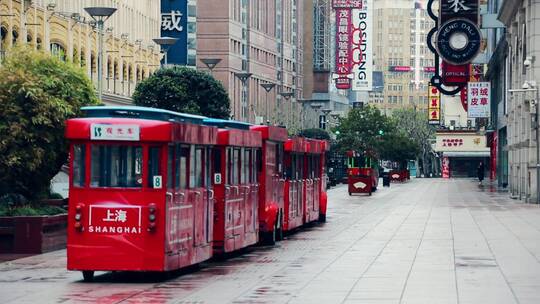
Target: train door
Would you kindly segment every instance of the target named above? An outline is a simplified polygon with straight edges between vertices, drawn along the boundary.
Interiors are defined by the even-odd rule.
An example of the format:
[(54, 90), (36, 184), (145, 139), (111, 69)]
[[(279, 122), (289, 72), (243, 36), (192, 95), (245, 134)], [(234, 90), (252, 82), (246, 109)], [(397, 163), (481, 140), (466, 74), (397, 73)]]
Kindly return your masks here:
[(190, 254), (192, 245), (193, 231), (192, 232), (193, 222), (193, 204), (189, 197), (189, 187), (190, 149), (190, 145), (177, 144), (176, 147), (174, 165), (175, 163), (175, 190), (174, 195), (176, 214), (177, 218), (175, 228), (177, 231), (177, 236), (175, 241), (178, 251), (179, 265), (180, 267), (191, 264), (191, 258)]
[(167, 167), (167, 189), (166, 194), (165, 209), (167, 213), (166, 218), (165, 238), (166, 266), (167, 270), (176, 269), (179, 267), (179, 261), (177, 257), (179, 253), (180, 246), (178, 241), (180, 238), (180, 232), (178, 228), (180, 213), (180, 202), (177, 198), (176, 176), (179, 170), (176, 165), (177, 164), (175, 156), (176, 148), (173, 144), (168, 146)]
[(242, 174), (243, 182), (242, 184), (244, 189), (243, 196), (243, 211), (245, 215), (243, 225), (244, 223), (244, 234), (251, 234), (255, 232), (255, 228), (254, 226), (256, 222), (256, 210), (253, 209), (258, 205), (256, 200), (257, 196), (254, 195), (253, 191), (255, 187), (255, 183), (253, 178), (253, 174), (255, 170), (254, 163), (255, 156), (254, 154), (254, 150), (250, 148), (244, 148), (244, 156), (242, 160), (243, 170)]
[(306, 154), (305, 159), (305, 166), (304, 170), (305, 176), (305, 195), (306, 213), (305, 217), (307, 222), (310, 222), (312, 219), (311, 215), (314, 208), (313, 179), (313, 154)]
[(193, 245), (196, 247), (206, 245), (207, 235), (206, 237), (207, 217), (206, 209), (207, 205), (208, 194), (205, 188), (204, 166), (205, 164), (205, 148), (200, 146), (191, 146), (190, 153), (190, 190), (191, 200), (193, 203)]

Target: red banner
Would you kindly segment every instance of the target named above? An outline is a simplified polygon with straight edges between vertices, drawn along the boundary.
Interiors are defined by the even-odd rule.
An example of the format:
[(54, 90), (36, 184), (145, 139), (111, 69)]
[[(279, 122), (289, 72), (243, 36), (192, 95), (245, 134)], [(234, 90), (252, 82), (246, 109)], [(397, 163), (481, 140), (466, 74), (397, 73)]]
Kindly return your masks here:
[(341, 89), (351, 89), (351, 80), (349, 76), (352, 72), (351, 60), (352, 56), (351, 43), (351, 10), (347, 9), (336, 9), (336, 73), (338, 76), (336, 80), (336, 88)]

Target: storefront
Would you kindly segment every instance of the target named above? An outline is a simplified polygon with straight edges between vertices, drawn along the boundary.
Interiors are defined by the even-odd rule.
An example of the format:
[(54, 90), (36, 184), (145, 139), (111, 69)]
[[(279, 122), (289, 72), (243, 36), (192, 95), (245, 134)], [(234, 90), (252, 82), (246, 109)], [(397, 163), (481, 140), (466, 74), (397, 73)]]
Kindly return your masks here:
[(436, 152), (442, 153), (442, 164), (443, 178), (447, 178), (454, 177), (459, 178), (476, 177), (478, 167), (481, 161), (484, 165), (485, 171), (484, 177), (489, 178), (490, 166), (490, 150), (487, 146), (485, 135), (480, 135), (475, 132), (463, 131), (458, 132), (438, 132), (436, 136)]

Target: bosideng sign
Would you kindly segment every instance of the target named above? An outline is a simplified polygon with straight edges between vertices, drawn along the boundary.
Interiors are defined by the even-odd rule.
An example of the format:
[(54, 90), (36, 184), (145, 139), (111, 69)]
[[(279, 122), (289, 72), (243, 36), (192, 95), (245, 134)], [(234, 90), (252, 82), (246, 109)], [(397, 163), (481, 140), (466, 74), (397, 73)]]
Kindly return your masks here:
[(352, 70), (354, 77), (352, 81), (352, 91), (372, 91), (373, 58), (372, 43), (372, 7), (371, 9), (372, 0), (363, 0), (361, 8), (355, 9), (352, 10)]

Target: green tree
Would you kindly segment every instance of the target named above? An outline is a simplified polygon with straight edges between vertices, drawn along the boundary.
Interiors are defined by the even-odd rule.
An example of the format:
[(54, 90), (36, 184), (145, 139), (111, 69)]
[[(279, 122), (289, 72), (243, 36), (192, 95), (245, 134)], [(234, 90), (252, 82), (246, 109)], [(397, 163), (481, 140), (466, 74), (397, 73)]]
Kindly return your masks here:
[(378, 158), (380, 155), (385, 135), (393, 131), (393, 126), (389, 119), (385, 116), (376, 108), (372, 106), (364, 106), (364, 107), (351, 110), (346, 117), (340, 118), (339, 125), (334, 130), (337, 135), (337, 145), (341, 151), (352, 150), (363, 152)]
[(175, 66), (173, 67), (163, 68), (159, 70), (151, 76), (138, 84), (133, 95), (133, 100), (136, 105), (159, 108), (180, 112), (203, 115), (210, 117), (228, 119), (230, 116), (230, 103), (228, 95), (221, 83), (214, 78), (208, 73), (189, 68)]
[(66, 119), (80, 115), (80, 108), (85, 105), (98, 104), (91, 82), (80, 68), (44, 53), (26, 48), (16, 48), (11, 50), (0, 68), (0, 173), (0, 197), (9, 193), (23, 196), (31, 200), (36, 200), (48, 194), (50, 181), (67, 160), (67, 146), (64, 137), (64, 125)]
[(304, 129), (298, 132), (298, 136), (322, 140), (331, 140), (330, 136), (327, 131), (319, 128), (312, 128), (310, 129)]
[(435, 139), (435, 128), (428, 123), (428, 114), (424, 111), (419, 111), (415, 108), (406, 108), (393, 111), (393, 119), (395, 122), (398, 129), (402, 130), (406, 136), (412, 140), (417, 148), (415, 157), (410, 159), (416, 159), (417, 165), (421, 160), (424, 175), (428, 176), (430, 169), (429, 171), (430, 156), (432, 152), (431, 141)]

